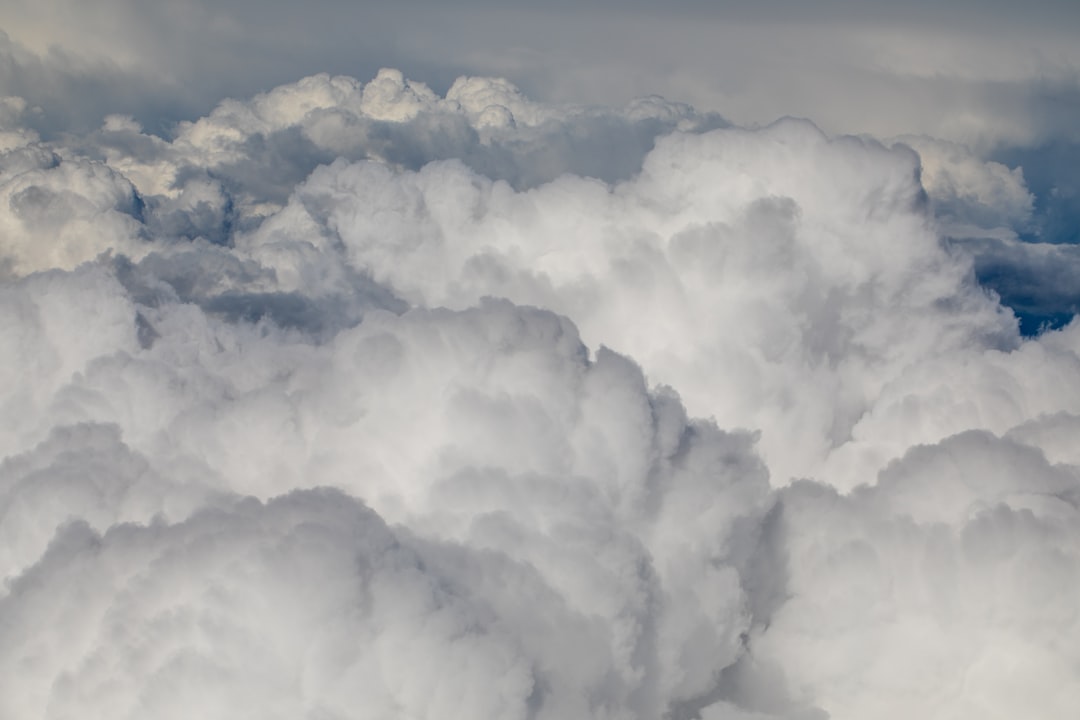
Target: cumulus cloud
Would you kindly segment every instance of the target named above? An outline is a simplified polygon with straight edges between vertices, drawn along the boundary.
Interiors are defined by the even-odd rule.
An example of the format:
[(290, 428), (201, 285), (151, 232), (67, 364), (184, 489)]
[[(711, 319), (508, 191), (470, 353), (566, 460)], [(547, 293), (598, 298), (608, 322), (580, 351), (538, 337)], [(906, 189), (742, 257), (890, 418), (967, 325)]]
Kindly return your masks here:
[[(779, 481), (810, 474), (847, 445), (885, 387), (906, 372), (914, 358), (959, 352), (973, 345), (1004, 350), (1016, 345), (1014, 320), (974, 283), (970, 261), (943, 248), (932, 229), (918, 177), (919, 158), (909, 150), (851, 139), (830, 141), (808, 122), (787, 121), (760, 131), (732, 129), (700, 134), (674, 134), (661, 140), (638, 176), (614, 186), (570, 176), (521, 194), (455, 164), (432, 164), (417, 173), (395, 173), (382, 164), (338, 162), (316, 171), (297, 192), (286, 211), (236, 242), (257, 257), (269, 237), (276, 248), (297, 211), (339, 238), (344, 260), (416, 305), (467, 307), (488, 294), (552, 308), (575, 319), (589, 344), (604, 343), (641, 361), (651, 379), (680, 388), (692, 413), (716, 418), (721, 425), (763, 428), (762, 447)], [(877, 467), (860, 467), (849, 481), (858, 482)]]
[(954, 238), (997, 236), (1012, 237), (1031, 230), (1035, 199), (1027, 186), (1022, 167), (1009, 167), (1001, 163), (982, 160), (967, 146), (926, 137), (908, 136), (899, 140), (917, 151), (921, 161), (921, 181), (933, 203), (933, 213), (943, 233)]
[(611, 109), (534, 102), (507, 80), (465, 76), (440, 93), (387, 69), (368, 82), (322, 74), (243, 100), (229, 100), (163, 138), (125, 114), (110, 115), (94, 132), (42, 140), (18, 100), (2, 105), (0, 339), (0, 708), (4, 717), (368, 717), (815, 719), (829, 718), (1071, 717), (1080, 695), (1074, 601), (1080, 577), (1080, 460), (1073, 442), (1080, 411), (1080, 324), (1022, 337), (1013, 313), (979, 283), (992, 257), (1041, 277), (1070, 256), (1016, 239), (1038, 212), (1022, 172), (933, 137), (905, 136), (900, 143), (828, 136), (808, 121), (788, 120), (751, 130), (655, 97)]
[(1069, 146), (1003, 153), (1001, 159), (1009, 160), (1014, 166), (983, 159), (966, 146), (925, 137), (910, 136), (899, 139), (919, 152), (923, 180), (939, 232), (949, 238), (953, 247), (973, 256), (978, 282), (994, 291), (1017, 313), (1024, 335), (1033, 335), (1046, 326), (1059, 327), (1071, 319), (1077, 306), (1074, 278), (1075, 191), (1069, 173), (1060, 169), (1076, 151)]
[(40, 146), (31, 145), (11, 150), (0, 156), (0, 226), (3, 230), (2, 252), (9, 270), (20, 274), (57, 267), (69, 269), (106, 251), (113, 250), (136, 256), (142, 253), (140, 240), (142, 203), (133, 185), (125, 178), (104, 165), (79, 158), (65, 161), (54, 153)]
[(882, 475), (878, 486), (844, 497), (820, 485), (800, 484), (781, 492), (783, 528), (789, 547), (788, 599), (753, 645), (760, 661), (780, 663), (794, 687), (814, 688), (814, 697), (836, 717), (984, 716), (1004, 718), (1037, 710), (1042, 717), (1066, 717), (1078, 697), (1074, 673), (1076, 625), (1070, 599), (1077, 582), (1076, 467), (1049, 466), (1039, 450), (979, 433), (965, 433), (933, 446), (914, 449)]
[(1072, 171), (1080, 157), (1080, 144), (1056, 139), (1035, 147), (1025, 148), (1005, 148), (996, 154), (996, 159), (1013, 166), (1022, 166), (1028, 183), (1035, 196), (1034, 220), (1031, 240), (1059, 244), (1077, 244), (1080, 240), (1076, 219), (1080, 216), (1080, 185)]
[(130, 123), (107, 122), (95, 144), (107, 147), (107, 161), (139, 174), (156, 193), (163, 193), (196, 169), (210, 171), (263, 201), (269, 198), (284, 201), (293, 188), (317, 166), (337, 158), (372, 159), (415, 170), (433, 160), (456, 158), (489, 177), (507, 180), (517, 187), (534, 186), (568, 172), (613, 180), (634, 174), (657, 136), (675, 129), (706, 129), (726, 124), (717, 115), (696, 113), (692, 108), (653, 97), (634, 101), (621, 110), (587, 106), (545, 106), (530, 101), (506, 80), (474, 77), (459, 78), (442, 98), (422, 83), (407, 80), (400, 71), (383, 69), (367, 84), (342, 76), (316, 75), (244, 101), (225, 101), (206, 117), (180, 125), (171, 144), (146, 135)]
[[(4, 698), (13, 716), (61, 715), (72, 706), (124, 713), (151, 712), (204, 691), (209, 715), (290, 707), (315, 716), (325, 702), (342, 716), (380, 715), (393, 707), (420, 717), (466, 712), (486, 717), (551, 717), (661, 713), (672, 700), (704, 693), (715, 674), (737, 657), (749, 619), (732, 546), (749, 543), (768, 496), (767, 474), (751, 449), (752, 435), (724, 433), (708, 422), (690, 421), (671, 391), (648, 392), (641, 371), (627, 359), (601, 350), (591, 362), (571, 323), (550, 313), (493, 302), (467, 312), (377, 313), (318, 347), (274, 328), (214, 320), (193, 307), (173, 304), (146, 311), (157, 337), (143, 349), (130, 302), (116, 298), (116, 313), (129, 319), (107, 351), (72, 346), (52, 397), (22, 399), (23, 420), (10, 442), (27, 446), (54, 427), (29, 453), (11, 455), (4, 466), (8, 555), (4, 618), (10, 619), (7, 661), (17, 664), (46, 652), (33, 682)], [(400, 544), (373, 513), (352, 517), (353, 498), (365, 498), (386, 519), (404, 525), (405, 545), (426, 548), (385, 591), (388, 619), (355, 615), (379, 590), (363, 567), (384, 567)], [(349, 494), (322, 496), (297, 522), (307, 541), (261, 517), (261, 506), (221, 500), (235, 493), (265, 499), (292, 518), (293, 489), (334, 485)], [(43, 651), (37, 626), (59, 611), (84, 635), (58, 653)], [(307, 648), (308, 634), (319, 626), (333, 645), (347, 634), (358, 646)], [(267, 643), (282, 655), (257, 671), (244, 659)], [(82, 280), (105, 295), (116, 289), (116, 280), (96, 269)], [(296, 542), (298, 565), (313, 577), (300, 581), (278, 553)], [(81, 596), (76, 608), (41, 607), (42, 595)], [(388, 536), (372, 551), (355, 542), (368, 525)], [(101, 667), (129, 666), (119, 687), (100, 677)], [(389, 685), (378, 691), (355, 681), (376, 669)], [(265, 682), (282, 686), (285, 699), (257, 692)], [(173, 594), (196, 574), (205, 585)], [(324, 511), (347, 516), (338, 530)], [(338, 547), (339, 561), (322, 556), (327, 547)], [(339, 652), (363, 655), (341, 666)], [(324, 676), (310, 653), (332, 666)], [(418, 656), (430, 666), (416, 673)], [(204, 592), (219, 599), (206, 607)]]
[(1016, 312), (1021, 320), (1021, 326), (1029, 334), (1034, 334), (1044, 327), (1059, 327), (1069, 322), (1080, 306), (1080, 301), (1075, 282), (1078, 258), (1077, 245), (1023, 242), (1009, 238), (980, 237), (963, 240), (955, 244), (974, 256), (977, 275), (985, 285), (994, 289)]

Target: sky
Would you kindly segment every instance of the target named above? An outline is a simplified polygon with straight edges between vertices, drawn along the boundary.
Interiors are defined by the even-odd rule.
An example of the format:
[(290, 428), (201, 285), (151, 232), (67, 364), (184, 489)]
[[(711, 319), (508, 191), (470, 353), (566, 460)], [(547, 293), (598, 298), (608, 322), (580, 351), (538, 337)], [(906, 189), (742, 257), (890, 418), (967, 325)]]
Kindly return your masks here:
[(702, 2), (425, 2), (97, 2), (9, 0), (0, 14), (0, 717), (422, 719), (426, 718), (751, 720), (1073, 718), (1080, 699), (1080, 452), (1080, 282), (1080, 6), (1073, 2)]
[(108, 112), (129, 112), (155, 130), (177, 119), (199, 117), (226, 96), (245, 97), (320, 71), (368, 79), (381, 67), (394, 67), (442, 92), (461, 74), (508, 77), (537, 100), (622, 103), (638, 95), (657, 94), (721, 113), (738, 123), (766, 123), (785, 115), (812, 118), (829, 132), (892, 134), (921, 133), (983, 145), (1076, 140), (1080, 11), (1071, 0), (1037, 0), (1019, 5), (998, 0), (883, 2), (767, 0), (763, 2), (678, 0), (661, 5), (643, 0), (533, 3), (472, 0), (438, 3), (415, 0), (393, 4), (324, 0), (304, 4), (234, 0), (175, 4), (110, 0), (90, 6), (77, 2), (12, 0), (0, 18), (6, 36), (1, 82), (58, 115), (49, 122), (94, 126)]

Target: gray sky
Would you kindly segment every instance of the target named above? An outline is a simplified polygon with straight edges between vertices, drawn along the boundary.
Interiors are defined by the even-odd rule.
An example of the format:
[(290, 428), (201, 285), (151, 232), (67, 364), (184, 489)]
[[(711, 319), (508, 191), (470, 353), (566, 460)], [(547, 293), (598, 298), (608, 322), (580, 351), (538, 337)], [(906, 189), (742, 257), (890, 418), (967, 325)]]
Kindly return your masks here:
[(153, 129), (177, 118), (200, 115), (225, 96), (244, 97), (322, 70), (368, 80), (380, 66), (396, 67), (440, 91), (461, 73), (505, 76), (540, 100), (619, 103), (638, 95), (653, 93), (719, 112), (738, 123), (765, 123), (784, 115), (807, 116), (832, 132), (925, 133), (987, 147), (997, 144), (1037, 144), (1051, 138), (1075, 139), (1080, 100), (1080, 5), (1069, 0), (914, 2), (855, 2), (851, 0), (739, 2), (682, 1), (670, 3), (592, 1), (587, 3), (468, 0), (446, 3), (414, 1), (390, 5), (334, 0), (294, 3), (233, 0), (178, 3), (105, 0), (89, 4), (65, 0), (13, 0), (0, 11), (0, 93), (22, 96), (45, 110), (42, 127), (95, 126), (106, 112), (131, 112)]

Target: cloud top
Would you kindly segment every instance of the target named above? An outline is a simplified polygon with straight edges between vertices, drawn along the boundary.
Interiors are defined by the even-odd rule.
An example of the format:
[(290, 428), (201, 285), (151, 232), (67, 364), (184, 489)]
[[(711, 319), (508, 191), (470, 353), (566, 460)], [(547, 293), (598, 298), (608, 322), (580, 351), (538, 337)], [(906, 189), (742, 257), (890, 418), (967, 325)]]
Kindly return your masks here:
[(1074, 601), (1080, 577), (1080, 461), (1072, 441), (1080, 414), (1080, 328), (1075, 323), (1024, 338), (1011, 311), (977, 280), (989, 262), (1067, 264), (1069, 249), (1019, 244), (1037, 210), (1023, 173), (941, 140), (832, 137), (802, 119), (748, 129), (652, 96), (615, 109), (534, 102), (507, 80), (463, 76), (444, 95), (387, 69), (368, 82), (320, 74), (245, 100), (229, 100), (163, 138), (121, 113), (86, 135), (41, 140), (19, 100), (0, 105), (0, 256), (0, 713), (5, 717), (211, 717), (746, 718), (1071, 717), (1080, 695)]

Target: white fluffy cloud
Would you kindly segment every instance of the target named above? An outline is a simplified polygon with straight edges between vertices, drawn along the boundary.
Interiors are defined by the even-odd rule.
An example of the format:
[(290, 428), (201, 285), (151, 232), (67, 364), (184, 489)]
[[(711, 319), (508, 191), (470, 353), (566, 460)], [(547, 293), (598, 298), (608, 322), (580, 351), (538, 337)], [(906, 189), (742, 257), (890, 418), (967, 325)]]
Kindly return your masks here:
[[(486, 717), (523, 717), (530, 702), (537, 717), (660, 714), (671, 700), (703, 694), (721, 668), (737, 659), (750, 618), (731, 546), (748, 543), (768, 500), (767, 472), (751, 451), (752, 437), (689, 421), (676, 396), (648, 392), (638, 367), (606, 350), (590, 361), (570, 322), (549, 313), (494, 301), (471, 311), (377, 312), (318, 348), (274, 329), (213, 322), (196, 309), (172, 304), (145, 312), (158, 338), (142, 349), (131, 303), (115, 298), (116, 315), (128, 318), (105, 348), (69, 345), (67, 362), (33, 384), (51, 398), (10, 398), (23, 412), (11, 444), (29, 445), (50, 426), (59, 426), (29, 453), (11, 455), (4, 467), (6, 562), (6, 662), (17, 665), (44, 654), (31, 682), (5, 694), (6, 710), (13, 716), (61, 716), (74, 706), (121, 714), (150, 713), (203, 692), (209, 717), (245, 711), (317, 713), (322, 702), (346, 717), (379, 716), (392, 707), (419, 717), (466, 713)], [(374, 514), (353, 518), (354, 498), (362, 498), (426, 550), (418, 559), (388, 538), (372, 550), (357, 544), (356, 533), (387, 532)], [(68, 618), (70, 641), (53, 653), (37, 627), (55, 612)], [(293, 519), (294, 488), (334, 486), (349, 494), (307, 502), (301, 519)], [(104, 304), (117, 285), (107, 273), (87, 268), (70, 277), (95, 286)], [(374, 578), (400, 551), (410, 558), (401, 578)], [(51, 336), (67, 317), (43, 319), (27, 313), (22, 322)], [(76, 606), (42, 606), (42, 594), (64, 596), (74, 584), (81, 599)], [(272, 499), (267, 507), (224, 503), (231, 493)], [(127, 668), (118, 686), (102, 676), (102, 666)], [(357, 614), (365, 602), (379, 606), (374, 615)], [(281, 689), (278, 695), (258, 693), (264, 682)], [(281, 548), (295, 546), (295, 559), (285, 563)]]
[[(575, 319), (589, 344), (606, 344), (639, 360), (652, 380), (678, 387), (693, 414), (715, 417), (721, 425), (763, 429), (762, 448), (777, 481), (816, 475), (837, 451), (845, 452), (888, 385), (901, 380), (914, 361), (990, 348), (1007, 349), (1018, 344), (1012, 318), (974, 283), (969, 259), (943, 249), (927, 215), (914, 152), (851, 139), (830, 141), (808, 122), (789, 121), (758, 131), (732, 129), (700, 134), (675, 134), (661, 140), (638, 176), (615, 186), (571, 176), (521, 194), (455, 164), (433, 164), (416, 173), (397, 173), (378, 163), (336, 164), (318, 170), (297, 191), (288, 210), (236, 244), (259, 258), (266, 244), (277, 250), (296, 212), (340, 239), (344, 260), (415, 305), (467, 307), (488, 294), (552, 308)], [(839, 485), (865, 482), (879, 466), (864, 464), (832, 480)], [(937, 418), (926, 418), (923, 440), (936, 440)], [(292, 265), (278, 273), (298, 274)]]
[(88, 135), (43, 143), (25, 124), (25, 103), (4, 104), (0, 182), (4, 272), (0, 292), (0, 716), (15, 718), (111, 717), (502, 718), (839, 718), (1071, 717), (1080, 695), (1074, 601), (1080, 578), (1080, 459), (1072, 443), (1080, 414), (1080, 325), (1021, 338), (1013, 314), (975, 280), (992, 241), (1010, 252), (1033, 207), (1021, 173), (926, 137), (889, 147), (872, 140), (828, 137), (805, 120), (746, 130), (655, 97), (612, 110), (534, 103), (506, 80), (463, 77), (443, 96), (390, 70), (368, 83), (323, 74), (218, 108), (164, 140), (119, 114)]
[(0, 153), (0, 250), (8, 270), (19, 274), (56, 267), (69, 269), (109, 249), (135, 256), (142, 254), (139, 241), (141, 204), (134, 187), (126, 178), (104, 165), (81, 158), (66, 160), (38, 144), (30, 144)]

